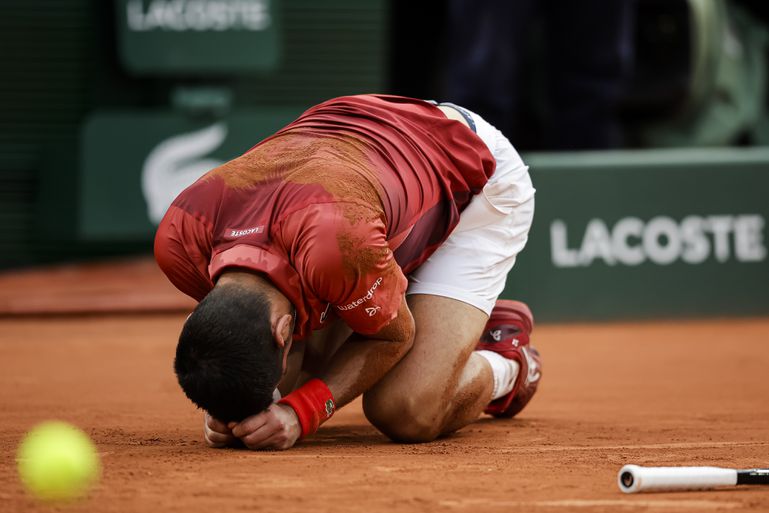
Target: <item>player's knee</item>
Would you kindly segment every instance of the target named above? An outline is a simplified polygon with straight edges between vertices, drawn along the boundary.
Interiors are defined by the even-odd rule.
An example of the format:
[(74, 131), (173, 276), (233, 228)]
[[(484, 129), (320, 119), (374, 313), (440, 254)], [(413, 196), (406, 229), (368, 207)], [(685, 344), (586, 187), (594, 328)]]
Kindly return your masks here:
[(368, 420), (379, 430), (393, 441), (405, 443), (418, 443), (429, 442), (436, 439), (441, 433), (441, 419), (429, 408), (414, 398), (404, 397), (381, 397), (377, 394), (366, 394), (363, 402), (364, 412)]

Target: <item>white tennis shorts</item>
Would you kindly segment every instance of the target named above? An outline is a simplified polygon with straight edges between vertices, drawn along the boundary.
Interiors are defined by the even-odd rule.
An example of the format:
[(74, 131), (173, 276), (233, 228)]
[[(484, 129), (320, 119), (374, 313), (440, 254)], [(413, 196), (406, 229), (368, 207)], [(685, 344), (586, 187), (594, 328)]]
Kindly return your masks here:
[(455, 299), (479, 308), (487, 314), (491, 313), (497, 299), (504, 289), (508, 274), (514, 265), (517, 256), (526, 244), (533, 217), (535, 191), (526, 166), (513, 146), (501, 132), (475, 113), (459, 108), (474, 121), (476, 133), (488, 147), (496, 161), (495, 172), (481, 192), (473, 198), (461, 215), (459, 223), (443, 244), (417, 269), (409, 277), (408, 294), (429, 294)]

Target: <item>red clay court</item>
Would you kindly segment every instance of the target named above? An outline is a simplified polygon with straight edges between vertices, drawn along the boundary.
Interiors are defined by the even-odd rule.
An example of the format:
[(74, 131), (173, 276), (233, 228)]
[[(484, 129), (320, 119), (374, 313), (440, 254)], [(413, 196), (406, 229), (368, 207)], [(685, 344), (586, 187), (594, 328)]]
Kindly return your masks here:
[[(393, 445), (365, 421), (358, 401), (339, 412), (317, 435), (285, 453), (207, 449), (202, 439), (202, 415), (186, 400), (175, 381), (171, 365), (177, 334), (192, 303), (174, 291), (149, 260), (0, 275), (0, 385), (2, 462), (0, 466), (0, 511), (198, 512), (225, 511), (409, 512), (416, 511), (638, 512), (769, 511), (769, 486), (710, 491), (624, 495), (617, 489), (616, 473), (623, 464), (660, 465), (710, 465), (741, 468), (766, 466), (769, 461), (769, 352), (766, 348), (769, 318), (601, 324), (537, 325), (533, 338), (544, 357), (544, 379), (537, 396), (518, 418), (507, 421), (484, 419), (449, 438), (422, 445)], [(22, 435), (37, 422), (51, 418), (66, 420), (84, 429), (96, 443), (103, 465), (103, 479), (86, 502), (62, 507), (42, 506), (25, 494), (16, 475), (14, 454)], [(141, 282), (141, 295), (126, 294), (127, 284)]]

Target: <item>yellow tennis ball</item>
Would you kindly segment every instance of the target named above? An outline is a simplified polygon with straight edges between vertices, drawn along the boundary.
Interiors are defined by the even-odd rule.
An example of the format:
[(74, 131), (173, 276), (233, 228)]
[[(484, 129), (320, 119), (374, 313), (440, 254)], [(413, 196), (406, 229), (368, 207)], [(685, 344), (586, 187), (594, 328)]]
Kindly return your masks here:
[(36, 426), (26, 435), (19, 447), (17, 455), (18, 469), (22, 483), (31, 494), (40, 499), (47, 501), (68, 501), (85, 496), (89, 489), (100, 478), (101, 468), (98, 454), (90, 438), (82, 431), (73, 425), (59, 421), (47, 421)]

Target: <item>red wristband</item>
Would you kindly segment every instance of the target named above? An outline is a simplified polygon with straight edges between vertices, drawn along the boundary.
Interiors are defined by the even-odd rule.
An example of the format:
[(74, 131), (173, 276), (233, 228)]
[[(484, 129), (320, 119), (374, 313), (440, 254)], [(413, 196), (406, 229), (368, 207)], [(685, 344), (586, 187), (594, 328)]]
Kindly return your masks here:
[(299, 388), (293, 391), (278, 401), (279, 404), (287, 404), (296, 412), (302, 429), (302, 438), (315, 433), (320, 425), (331, 417), (336, 409), (334, 399), (327, 385), (321, 379), (311, 379)]

